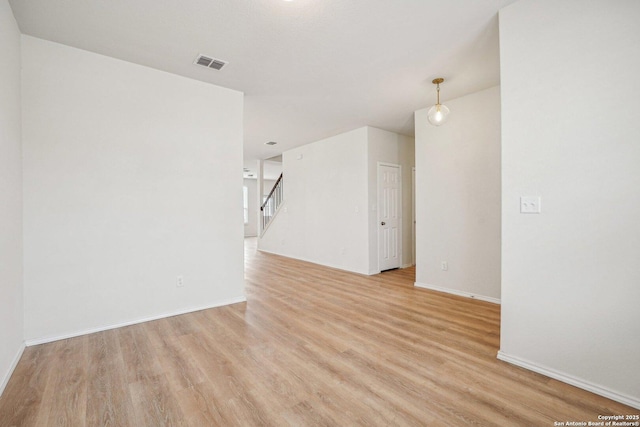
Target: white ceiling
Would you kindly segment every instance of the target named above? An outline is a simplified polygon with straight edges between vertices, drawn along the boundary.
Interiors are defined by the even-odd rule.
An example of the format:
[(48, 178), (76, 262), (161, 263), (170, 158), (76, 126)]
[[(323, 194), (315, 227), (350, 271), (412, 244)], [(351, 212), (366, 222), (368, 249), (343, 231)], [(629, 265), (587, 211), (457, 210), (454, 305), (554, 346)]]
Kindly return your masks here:
[[(362, 126), (368, 125), (413, 136), (413, 112), (435, 102), (435, 89), (430, 80), (441, 76), (446, 79), (441, 91), (442, 102), (499, 84), (499, 65), (497, 11), (514, 0), (117, 0), (9, 0), (22, 33), (245, 92), (244, 150), (246, 167), (255, 168), (255, 159), (269, 158), (291, 148)], [(210, 70), (192, 63), (199, 52), (230, 62), (222, 71)], [(266, 141), (278, 141), (278, 146), (265, 146)]]

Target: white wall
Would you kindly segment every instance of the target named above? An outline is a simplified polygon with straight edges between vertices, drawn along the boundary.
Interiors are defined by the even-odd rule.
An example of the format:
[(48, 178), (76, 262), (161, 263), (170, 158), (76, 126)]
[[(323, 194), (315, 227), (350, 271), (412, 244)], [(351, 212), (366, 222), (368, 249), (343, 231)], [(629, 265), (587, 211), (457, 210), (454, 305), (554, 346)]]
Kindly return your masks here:
[(369, 274), (380, 273), (378, 266), (378, 211), (373, 209), (378, 204), (377, 177), (378, 162), (397, 164), (401, 166), (402, 182), (402, 266), (407, 267), (413, 264), (412, 233), (412, 169), (415, 165), (415, 142), (414, 138), (367, 126), (368, 138), (368, 181), (369, 203)]
[(268, 195), (273, 188), (273, 187), (275, 184), (276, 180), (266, 179), (264, 179), (263, 182), (263, 197)]
[[(473, 94), (445, 102), (451, 111), (449, 122), (439, 127), (431, 126), (427, 120), (428, 109), (418, 110), (415, 115), (416, 131), (416, 224), (417, 231), (416, 258), (416, 285), (495, 302), (500, 301), (500, 208), (500, 87), (494, 87)], [(445, 260), (448, 264), (448, 270), (443, 271), (440, 264)]]
[(23, 323), (22, 198), (21, 123), (20, 78), (20, 33), (7, 0), (0, 0), (0, 92), (0, 315), (0, 395), (22, 351), (24, 338)]
[(387, 162), (401, 165), (403, 176), (403, 266), (411, 265), (412, 260), (411, 197), (411, 169), (414, 164), (414, 138), (370, 127), (365, 127), (329, 138), (288, 151), (283, 154), (284, 192), (285, 204), (258, 244), (258, 249), (364, 274), (379, 274), (377, 251), (377, 162)]
[[(640, 408), (640, 156), (640, 82), (640, 30), (640, 2), (628, 0), (590, 1), (521, 0), (501, 11), (500, 19), (503, 126), (503, 210), (501, 358), (592, 390)], [(519, 196), (542, 197), (542, 214), (519, 214)]]
[[(242, 184), (242, 93), (23, 35), (22, 39), (23, 79), (25, 325), (26, 339), (36, 342), (145, 319), (243, 299)], [(176, 276), (184, 275), (184, 287), (176, 288)]]
[(368, 184), (367, 127), (356, 130), (300, 147), (283, 153), (284, 195), (284, 204), (264, 236), (258, 241), (258, 249), (364, 274), (369, 273), (368, 256), (368, 223), (367, 200)]

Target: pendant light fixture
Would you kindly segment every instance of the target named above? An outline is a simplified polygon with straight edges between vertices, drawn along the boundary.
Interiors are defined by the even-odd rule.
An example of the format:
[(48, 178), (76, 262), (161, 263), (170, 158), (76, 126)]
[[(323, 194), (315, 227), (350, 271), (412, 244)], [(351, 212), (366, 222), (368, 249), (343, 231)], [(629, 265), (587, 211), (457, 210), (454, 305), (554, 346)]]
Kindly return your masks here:
[(444, 78), (436, 78), (431, 82), (437, 86), (437, 103), (433, 106), (432, 106), (428, 112), (428, 120), (431, 124), (435, 126), (439, 126), (446, 122), (450, 111), (445, 105), (440, 105), (440, 83), (444, 82)]

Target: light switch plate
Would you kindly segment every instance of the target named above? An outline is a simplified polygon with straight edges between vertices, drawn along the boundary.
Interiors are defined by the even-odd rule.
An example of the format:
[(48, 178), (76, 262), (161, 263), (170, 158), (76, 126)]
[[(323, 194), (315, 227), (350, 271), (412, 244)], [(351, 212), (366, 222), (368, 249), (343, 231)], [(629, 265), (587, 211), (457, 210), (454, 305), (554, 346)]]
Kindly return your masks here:
[(537, 214), (541, 213), (541, 198), (538, 196), (520, 196), (520, 213), (527, 214)]

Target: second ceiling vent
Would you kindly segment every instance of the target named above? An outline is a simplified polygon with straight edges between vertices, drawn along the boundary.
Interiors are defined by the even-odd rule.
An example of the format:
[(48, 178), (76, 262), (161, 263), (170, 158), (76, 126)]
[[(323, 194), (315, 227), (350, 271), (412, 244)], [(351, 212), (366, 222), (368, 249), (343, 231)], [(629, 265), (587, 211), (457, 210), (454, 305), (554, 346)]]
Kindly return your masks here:
[(194, 64), (217, 70), (221, 70), (227, 63), (227, 62), (219, 59), (204, 55), (200, 54), (195, 58)]

